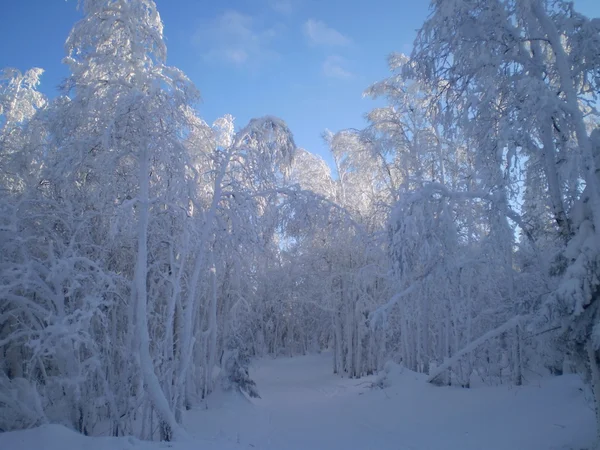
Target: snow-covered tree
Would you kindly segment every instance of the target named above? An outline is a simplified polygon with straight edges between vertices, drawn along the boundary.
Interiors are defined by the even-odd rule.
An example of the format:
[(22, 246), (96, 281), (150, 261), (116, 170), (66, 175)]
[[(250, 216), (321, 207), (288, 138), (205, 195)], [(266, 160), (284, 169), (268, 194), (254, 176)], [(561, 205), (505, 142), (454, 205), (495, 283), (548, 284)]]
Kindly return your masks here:
[[(539, 317), (556, 319), (565, 325), (565, 336), (571, 350), (588, 359), (588, 367), (593, 374), (598, 368), (592, 330), (596, 322), (594, 314), (597, 285), (594, 275), (598, 253), (590, 242), (596, 242), (600, 207), (593, 135), (588, 124), (591, 117), (598, 116), (593, 104), (599, 88), (598, 81), (600, 31), (597, 19), (591, 20), (578, 13), (571, 2), (535, 0), (499, 1), (454, 0), (432, 3), (432, 13), (419, 32), (411, 59), (404, 71), (405, 77), (414, 79), (431, 89), (444, 104), (446, 122), (460, 129), (477, 149), (475, 153), (477, 173), (483, 182), (480, 187), (491, 196), (496, 217), (490, 226), (505, 228), (493, 249), (500, 249), (510, 232), (505, 222), (507, 216), (521, 227), (523, 245), (529, 237), (536, 240), (533, 245), (543, 242), (542, 251), (558, 243), (559, 256), (551, 268), (546, 266), (539, 252), (534, 264), (546, 270), (545, 278), (555, 277), (561, 284), (547, 299), (548, 314), (536, 313)], [(527, 170), (522, 214), (507, 214), (519, 197), (518, 167)], [(506, 267), (510, 264), (511, 247), (505, 245)], [(552, 225), (543, 219), (551, 211)], [(514, 290), (508, 294), (519, 305)], [(593, 382), (594, 391), (599, 393), (598, 382)], [(536, 211), (544, 213), (534, 219)]]
[[(0, 188), (13, 193), (22, 192), (26, 185), (30, 185), (39, 170), (43, 153), (45, 133), (45, 129), (37, 112), (43, 109), (47, 104), (46, 98), (37, 90), (43, 70), (38, 68), (34, 68), (22, 73), (15, 69), (4, 69), (0, 74)], [(31, 120), (36, 121), (36, 125), (30, 124)]]

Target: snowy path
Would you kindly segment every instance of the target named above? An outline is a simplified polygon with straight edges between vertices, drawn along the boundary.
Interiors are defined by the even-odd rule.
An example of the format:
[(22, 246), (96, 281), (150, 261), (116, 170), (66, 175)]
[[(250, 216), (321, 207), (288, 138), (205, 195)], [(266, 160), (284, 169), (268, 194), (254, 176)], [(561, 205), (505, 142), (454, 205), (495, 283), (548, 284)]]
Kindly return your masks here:
[(251, 404), (243, 399), (223, 399), (206, 411), (196, 411), (188, 416), (188, 428), (198, 436), (211, 436), (207, 446), (228, 442), (232, 449), (347, 450), (433, 450), (437, 449), (476, 450), (539, 450), (580, 448), (593, 439), (593, 413), (587, 406), (579, 379), (575, 376), (562, 377), (543, 381), (542, 386), (462, 389), (436, 387), (425, 383), (425, 377), (408, 371), (392, 375), (392, 386), (384, 390), (369, 390), (365, 380), (340, 378), (331, 374), (331, 356), (324, 354), (295, 358), (259, 361), (252, 372), (262, 397)]
[(384, 390), (368, 388), (367, 380), (354, 380), (331, 375), (331, 355), (324, 354), (296, 358), (264, 359), (255, 364), (251, 373), (263, 398), (251, 402), (238, 395), (216, 394), (209, 396), (209, 409), (197, 408), (186, 415), (186, 427), (191, 436), (191, 442), (163, 443), (140, 442), (132, 438), (86, 438), (58, 426), (47, 426), (17, 433), (0, 433), (0, 450), (246, 450), (579, 450), (593, 441), (594, 419), (577, 376), (567, 376), (548, 379), (536, 386), (462, 389), (437, 387), (427, 384), (423, 375), (395, 370), (390, 377), (392, 385)]

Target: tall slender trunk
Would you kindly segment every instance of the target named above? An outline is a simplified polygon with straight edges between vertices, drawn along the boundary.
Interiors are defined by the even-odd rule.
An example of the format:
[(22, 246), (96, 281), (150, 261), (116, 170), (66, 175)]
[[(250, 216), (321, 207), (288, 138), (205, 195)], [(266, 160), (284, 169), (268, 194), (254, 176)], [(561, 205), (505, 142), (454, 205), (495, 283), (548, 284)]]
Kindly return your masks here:
[(166, 438), (182, 436), (183, 431), (178, 424), (161, 387), (159, 380), (154, 371), (153, 363), (150, 351), (150, 339), (148, 325), (147, 300), (148, 235), (149, 215), (149, 153), (144, 143), (139, 160), (139, 175), (140, 189), (138, 201), (139, 214), (138, 227), (138, 249), (134, 277), (134, 282), (136, 294), (136, 326), (139, 350), (141, 370), (146, 389), (152, 403), (162, 421), (168, 429)]
[(183, 397), (188, 390), (186, 386), (188, 377), (188, 370), (193, 357), (194, 346), (193, 325), (198, 310), (197, 291), (202, 269), (205, 265), (205, 255), (206, 245), (212, 232), (215, 218), (222, 194), (222, 183), (233, 152), (235, 148), (230, 147), (226, 153), (224, 158), (220, 165), (214, 184), (213, 196), (209, 210), (205, 215), (204, 227), (201, 233), (199, 241), (196, 248), (197, 253), (194, 263), (192, 275), (190, 282), (189, 292), (183, 310), (183, 323), (182, 334), (180, 338), (182, 342), (182, 347), (178, 379), (178, 395)]
[(208, 348), (206, 373), (205, 388), (205, 394), (208, 394), (212, 389), (212, 372), (216, 361), (217, 327), (217, 291), (216, 268), (214, 260), (214, 251), (210, 253), (211, 262), (210, 274), (211, 280), (211, 298), (209, 310)]
[(571, 70), (571, 64), (562, 43), (561, 37), (554, 23), (548, 16), (539, 0), (533, 0), (531, 4), (533, 14), (537, 19), (541, 29), (546, 36), (554, 54), (561, 90), (564, 94), (567, 112), (571, 117), (577, 141), (587, 173), (585, 180), (590, 189), (590, 200), (592, 219), (595, 229), (600, 231), (600, 182), (596, 174), (597, 169), (590, 138), (587, 133), (583, 114), (579, 105), (579, 99), (573, 82), (575, 78)]
[(558, 226), (563, 239), (568, 240), (571, 234), (570, 224), (565, 211), (564, 204), (560, 187), (560, 183), (557, 171), (555, 149), (552, 127), (551, 118), (547, 113), (541, 111), (540, 129), (540, 133), (542, 144), (542, 150), (544, 165), (552, 207), (554, 218)]
[(588, 340), (586, 347), (591, 375), (591, 385), (594, 396), (595, 412), (597, 427), (597, 448), (600, 448), (600, 366), (598, 362), (598, 353), (596, 350), (592, 341)]

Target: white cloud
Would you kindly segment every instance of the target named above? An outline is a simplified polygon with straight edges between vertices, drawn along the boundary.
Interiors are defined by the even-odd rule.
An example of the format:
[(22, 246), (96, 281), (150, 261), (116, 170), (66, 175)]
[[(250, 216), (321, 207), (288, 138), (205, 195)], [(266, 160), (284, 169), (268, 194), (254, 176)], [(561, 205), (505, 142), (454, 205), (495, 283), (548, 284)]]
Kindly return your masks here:
[(280, 31), (279, 27), (266, 27), (253, 17), (234, 10), (229, 10), (205, 24), (194, 34), (194, 41), (197, 46), (203, 49), (203, 55), (206, 61), (226, 63), (238, 66), (251, 65), (255, 66), (268, 60), (277, 58), (278, 54), (270, 46), (273, 39)]
[(292, 0), (269, 0), (269, 4), (272, 9), (276, 12), (287, 16), (291, 15), (294, 9), (294, 5)]
[(323, 71), (324, 75), (331, 78), (344, 79), (350, 78), (354, 75), (345, 68), (346, 62), (345, 58), (338, 55), (331, 55), (324, 61), (323, 66)]
[(333, 28), (329, 27), (322, 21), (310, 19), (305, 22), (303, 29), (305, 35), (311, 44), (327, 46), (345, 46), (351, 44), (351, 39)]
[(235, 64), (241, 65), (248, 61), (249, 55), (245, 50), (241, 49), (229, 48), (231, 49), (226, 49), (221, 53), (221, 57), (226, 60)]

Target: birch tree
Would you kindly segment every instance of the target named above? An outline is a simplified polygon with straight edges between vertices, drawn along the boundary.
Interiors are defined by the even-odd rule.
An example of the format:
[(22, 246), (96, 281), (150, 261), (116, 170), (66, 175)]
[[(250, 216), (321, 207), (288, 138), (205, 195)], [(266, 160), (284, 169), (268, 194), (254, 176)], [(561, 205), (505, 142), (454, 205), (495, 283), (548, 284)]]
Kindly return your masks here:
[[(501, 174), (497, 169), (500, 161), (509, 169), (518, 161), (530, 158), (528, 196), (535, 187), (533, 180), (533, 162), (538, 162), (544, 176), (536, 182), (543, 186), (537, 201), (546, 202), (552, 211), (553, 225), (551, 232), (562, 241), (562, 255), (548, 275), (557, 275), (562, 285), (547, 301), (557, 318), (563, 317), (569, 343), (582, 345), (581, 357), (588, 358), (588, 368), (593, 374), (597, 367), (596, 350), (592, 343), (594, 316), (582, 313), (594, 310), (596, 283), (591, 275), (597, 256), (594, 246), (580, 247), (597, 227), (598, 203), (598, 185), (593, 141), (585, 116), (597, 115), (593, 103), (598, 91), (598, 19), (591, 20), (578, 13), (572, 3), (537, 0), (481, 2), (456, 0), (449, 2), (434, 2), (432, 14), (419, 32), (406, 76), (419, 80), (444, 99), (447, 117), (479, 144), (487, 140), (491, 145), (480, 147), (479, 159), (497, 162), (486, 167), (489, 182), (504, 186), (504, 192), (495, 198), (496, 206), (505, 211), (510, 199), (509, 194), (517, 188), (509, 173)], [(587, 206), (582, 217), (578, 206), (584, 198)], [(585, 192), (577, 188), (577, 178), (585, 181)], [(569, 252), (577, 247), (578, 256)], [(521, 217), (512, 217), (519, 223)]]

